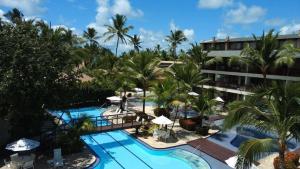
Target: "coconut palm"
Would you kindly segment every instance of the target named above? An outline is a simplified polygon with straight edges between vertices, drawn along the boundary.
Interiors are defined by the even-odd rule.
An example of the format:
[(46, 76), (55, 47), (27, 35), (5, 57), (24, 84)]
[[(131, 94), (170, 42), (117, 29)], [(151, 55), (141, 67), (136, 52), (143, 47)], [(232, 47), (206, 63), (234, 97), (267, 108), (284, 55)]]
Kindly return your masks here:
[[(295, 51), (293, 45), (284, 45), (281, 49), (280, 47), (277, 39), (278, 37), (278, 33), (275, 33), (274, 30), (270, 30), (266, 35), (264, 31), (262, 35), (263, 36), (258, 37), (254, 35), (253, 36), (254, 40), (256, 44), (256, 48), (252, 47), (248, 44), (246, 46), (242, 51), (241, 53), (241, 57), (232, 57), (229, 62), (230, 64), (239, 61), (248, 65), (251, 65), (259, 69), (262, 75), (263, 75), (264, 83), (266, 83), (266, 78), (267, 74), (271, 68), (280, 66), (285, 65), (289, 67), (290, 66), (294, 63), (295, 53)], [(282, 51), (290, 51), (288, 52), (280, 52)]]
[(121, 39), (121, 42), (127, 44), (126, 38), (131, 38), (128, 33), (132, 28), (133, 30), (133, 26), (129, 25), (129, 26), (126, 25), (127, 17), (123, 15), (117, 14), (112, 18), (113, 24), (111, 25), (105, 25), (106, 29), (107, 27), (107, 32), (106, 32), (102, 35), (107, 36), (105, 40), (106, 41), (108, 41), (114, 38), (115, 36), (117, 39), (116, 49), (115, 53), (117, 57), (118, 51), (119, 42)]
[(98, 41), (97, 41), (99, 38), (99, 36), (97, 36), (97, 31), (93, 28), (87, 28), (87, 29), (85, 32), (84, 30), (83, 37), (88, 41), (89, 45), (98, 45)]
[[(208, 115), (213, 114), (213, 110), (212, 108), (215, 104), (216, 106), (216, 101), (214, 99), (210, 98), (208, 94), (206, 93), (207, 94), (203, 94), (200, 96), (195, 98), (191, 100), (193, 107), (192, 107), (195, 111), (199, 112), (200, 118), (203, 119), (205, 115)], [(199, 124), (200, 127), (202, 127), (202, 119)]]
[(22, 22), (24, 16), (22, 12), (16, 8), (14, 8), (10, 11), (9, 11), (5, 14), (4, 15), (5, 17), (13, 23), (19, 24), (18, 23)]
[(132, 45), (133, 45), (135, 50), (138, 52), (139, 52), (139, 51), (141, 47), (142, 49), (141, 44), (142, 43), (140, 37), (141, 36), (135, 35), (132, 37), (131, 37), (130, 41)]
[(158, 75), (159, 71), (159, 69), (155, 69), (159, 62), (159, 59), (153, 57), (151, 53), (146, 51), (142, 51), (144, 52), (137, 53), (131, 58), (126, 62), (126, 67), (127, 65), (128, 70), (131, 74), (132, 79), (136, 82), (136, 84), (140, 85), (143, 90), (143, 113), (145, 113), (145, 107), (146, 91), (150, 86), (150, 81), (155, 80)]
[(176, 91), (176, 82), (174, 82), (174, 80), (170, 78), (167, 78), (162, 80), (153, 82), (153, 84), (150, 88), (154, 95), (154, 101), (156, 104), (158, 109), (159, 108), (167, 108), (168, 106), (172, 101)]
[(187, 41), (187, 39), (183, 32), (184, 31), (178, 30), (171, 30), (170, 32), (171, 34), (166, 37), (166, 42), (167, 40), (170, 44), (170, 48), (174, 58), (176, 58), (176, 52), (177, 46), (181, 44), (182, 42)]
[(254, 94), (242, 101), (236, 101), (229, 104), (229, 113), (224, 122), (224, 129), (228, 129), (238, 124), (242, 126), (248, 125), (256, 127), (259, 131), (276, 135), (274, 138), (255, 139), (247, 140), (239, 146), (238, 157), (238, 161), (236, 165), (237, 169), (242, 169), (249, 168), (253, 162), (259, 159), (268, 153), (275, 151), (279, 151), (280, 165), (280, 169), (285, 169), (284, 162), (285, 153), (287, 150), (287, 141), (291, 138), (300, 139), (300, 88), (298, 83), (282, 85), (285, 83), (273, 83), (271, 88), (262, 87), (257, 90), (256, 94)]
[(201, 45), (197, 43), (193, 43), (192, 45), (191, 43), (191, 47), (187, 52), (188, 57), (189, 55), (189, 59), (197, 65), (199, 69), (203, 68), (203, 66), (208, 65), (214, 64), (215, 63), (219, 63), (223, 61), (222, 57), (209, 57), (208, 54), (209, 51), (205, 51)]
[[(207, 82), (209, 80), (205, 78), (204, 78), (199, 70), (198, 71), (197, 65), (189, 61), (184, 64), (181, 64), (173, 65), (169, 71), (167, 72), (166, 72), (169, 77), (170, 78), (174, 78), (177, 82), (177, 93), (180, 93), (180, 96), (177, 97), (182, 98), (179, 100), (184, 100), (185, 105), (187, 105), (189, 101), (188, 96), (189, 98), (188, 92), (193, 91), (196, 87), (201, 85)], [(187, 117), (186, 113), (185, 115), (185, 119)]]

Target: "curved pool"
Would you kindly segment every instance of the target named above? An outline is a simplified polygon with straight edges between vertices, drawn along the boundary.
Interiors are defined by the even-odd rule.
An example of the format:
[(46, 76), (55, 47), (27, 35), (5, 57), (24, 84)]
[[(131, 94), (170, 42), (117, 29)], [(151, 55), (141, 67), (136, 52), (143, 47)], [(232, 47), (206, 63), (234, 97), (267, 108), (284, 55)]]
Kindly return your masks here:
[(176, 169), (210, 169), (209, 164), (205, 160), (198, 156), (188, 151), (178, 148), (167, 149), (163, 150), (159, 150), (153, 149), (147, 146), (130, 136), (126, 133), (122, 131), (114, 131), (110, 132), (89, 135), (81, 136), (81, 138), (87, 145), (101, 160), (90, 168), (101, 169), (165, 169), (169, 168)]
[[(179, 148), (179, 147), (167, 149), (154, 149), (148, 146), (124, 132), (119, 130), (120, 131), (115, 131), (102, 133), (92, 134), (81, 136), (81, 138), (86, 145), (98, 158), (97, 162), (89, 168), (100, 169), (170, 169), (168, 168), (177, 169), (210, 169), (209, 164), (205, 160), (189, 151)], [(67, 122), (70, 121), (70, 118), (76, 118), (84, 116), (94, 117), (102, 115), (106, 109), (100, 109), (96, 107), (90, 107), (88, 108), (70, 109), (64, 112), (70, 112), (70, 115), (66, 114), (61, 111), (51, 111), (51, 114), (58, 117), (62, 116), (62, 119)]]

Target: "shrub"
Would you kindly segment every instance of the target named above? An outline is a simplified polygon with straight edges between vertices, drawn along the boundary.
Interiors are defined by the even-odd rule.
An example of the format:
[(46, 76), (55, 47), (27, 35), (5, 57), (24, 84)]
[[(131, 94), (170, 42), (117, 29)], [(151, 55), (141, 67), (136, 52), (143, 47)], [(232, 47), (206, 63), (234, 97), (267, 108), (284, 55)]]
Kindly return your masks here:
[[(285, 169), (296, 169), (297, 167), (298, 164), (299, 166), (299, 155), (295, 153), (291, 152), (289, 152), (285, 154)], [(274, 159), (273, 163), (274, 169), (279, 169), (280, 159), (279, 161), (279, 156), (278, 156)]]
[(167, 108), (155, 108), (154, 111), (154, 115), (158, 117), (162, 115), (168, 118), (170, 117), (170, 114)]

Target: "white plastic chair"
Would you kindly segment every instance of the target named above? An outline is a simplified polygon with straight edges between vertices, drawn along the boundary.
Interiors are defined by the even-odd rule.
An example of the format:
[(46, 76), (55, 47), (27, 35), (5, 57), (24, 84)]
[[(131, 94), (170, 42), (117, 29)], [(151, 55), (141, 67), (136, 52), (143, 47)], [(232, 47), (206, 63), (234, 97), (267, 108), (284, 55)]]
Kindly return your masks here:
[(20, 158), (19, 157), (18, 153), (11, 155), (10, 156), (11, 161), (15, 161), (18, 162)]
[(33, 165), (34, 161), (32, 160), (30, 161), (28, 161), (23, 164), (22, 168), (25, 169), (30, 169), (30, 168), (34, 169), (34, 163)]
[(169, 130), (165, 132), (164, 131), (161, 137), (163, 140), (164, 138), (165, 143), (170, 136), (170, 130)]
[(53, 165), (55, 168), (58, 167), (62, 167), (63, 165), (63, 161), (62, 157), (61, 148), (57, 149), (55, 149), (53, 150), (54, 154), (53, 161)]

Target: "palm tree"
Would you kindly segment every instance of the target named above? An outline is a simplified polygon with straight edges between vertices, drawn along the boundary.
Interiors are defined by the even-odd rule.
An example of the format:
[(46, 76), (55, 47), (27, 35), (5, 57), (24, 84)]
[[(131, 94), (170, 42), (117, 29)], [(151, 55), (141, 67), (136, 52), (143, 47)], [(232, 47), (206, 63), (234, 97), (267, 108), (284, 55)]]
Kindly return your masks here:
[[(263, 75), (264, 83), (266, 83), (266, 78), (267, 74), (272, 67), (276, 67), (284, 65), (291, 66), (292, 63), (294, 63), (291, 59), (293, 60), (295, 56), (295, 52), (291, 53), (281, 52), (279, 51), (285, 50), (289, 46), (284, 45), (281, 49), (280, 47), (277, 39), (278, 37), (278, 33), (275, 33), (274, 30), (270, 30), (266, 35), (263, 31), (263, 33), (261, 37), (256, 37), (258, 36), (253, 35), (254, 40), (256, 44), (256, 47), (251, 47), (248, 43), (241, 53), (241, 57), (232, 57), (229, 62), (230, 64), (236, 62), (234, 61), (239, 61), (248, 65), (251, 65), (259, 69), (262, 75)], [(289, 48), (292, 49), (294, 48)]]
[(127, 44), (126, 39), (127, 38), (131, 38), (128, 34), (128, 33), (132, 28), (133, 30), (133, 26), (126, 26), (126, 22), (127, 20), (126, 16), (118, 14), (116, 14), (115, 17), (112, 18), (113, 24), (114, 25), (105, 25), (106, 29), (107, 27), (107, 33), (106, 31), (103, 35), (108, 37), (104, 40), (107, 41), (108, 41), (115, 37), (117, 37), (116, 51), (115, 52), (115, 53), (117, 57), (119, 42), (121, 39), (121, 42)]
[(155, 80), (159, 72), (159, 69), (156, 69), (157, 64), (158, 66), (159, 61), (157, 58), (153, 58), (153, 57), (150, 52), (144, 51), (143, 52), (137, 53), (131, 58), (126, 62), (126, 67), (127, 65), (128, 70), (131, 74), (132, 78), (136, 83), (137, 84), (141, 85), (141, 87), (143, 90), (143, 113), (145, 113), (145, 107), (146, 91), (150, 86), (150, 81)]
[[(271, 133), (277, 136), (273, 138), (253, 139), (246, 141), (239, 146), (238, 159), (236, 166), (239, 169), (249, 168), (253, 162), (259, 159), (264, 155), (273, 151), (278, 151), (280, 160), (280, 168), (285, 169), (284, 162), (285, 153), (287, 149), (287, 141), (291, 138), (299, 139), (300, 137), (300, 87), (299, 83), (287, 84), (276, 82), (278, 83), (273, 83), (272, 87), (268, 88), (263, 86), (257, 90), (256, 94), (254, 94), (242, 101), (236, 101), (230, 104), (229, 105), (229, 115), (225, 118), (224, 129), (228, 129), (238, 124), (244, 126), (246, 125), (255, 126), (260, 132)], [(277, 150), (273, 150), (275, 146)]]
[(99, 38), (99, 36), (97, 36), (97, 31), (93, 28), (88, 28), (86, 29), (88, 30), (84, 31), (83, 36), (89, 43), (89, 45), (98, 45), (98, 41), (97, 41)]
[(171, 34), (166, 37), (166, 42), (167, 40), (170, 44), (170, 48), (174, 58), (176, 58), (176, 52), (177, 46), (181, 44), (182, 42), (187, 41), (187, 39), (183, 32), (184, 31), (178, 30), (174, 30), (176, 31), (170, 30)]
[[(197, 65), (189, 61), (188, 61), (184, 64), (173, 65), (169, 71), (167, 72), (166, 72), (169, 77), (170, 78), (174, 78), (177, 82), (177, 93), (181, 93), (179, 97), (182, 99), (180, 100), (184, 100), (185, 104), (186, 105), (188, 101), (188, 92), (193, 91), (196, 87), (205, 83), (209, 80), (205, 78), (204, 78), (199, 70), (198, 71)], [(185, 119), (187, 115), (185, 113)]]
[(131, 37), (130, 41), (132, 45), (133, 45), (135, 50), (138, 52), (139, 52), (139, 51), (141, 47), (142, 49), (141, 44), (142, 43), (140, 37), (141, 36), (135, 35), (132, 37)]
[[(206, 93), (207, 94), (202, 94), (202, 95), (195, 98), (191, 100), (193, 107), (193, 109), (196, 111), (200, 113), (200, 118), (203, 119), (205, 115), (209, 115), (214, 113), (213, 112), (212, 108), (216, 103), (216, 101), (214, 99), (210, 98), (208, 94)], [(202, 127), (202, 119), (199, 124), (200, 127)]]
[(156, 104), (158, 109), (159, 108), (167, 108), (170, 103), (172, 102), (176, 92), (176, 86), (174, 80), (170, 78), (167, 78), (160, 81), (154, 81), (152, 86), (150, 88), (154, 95), (154, 101)]
[(22, 12), (16, 8), (14, 8), (10, 11), (9, 11), (5, 14), (4, 15), (5, 17), (13, 23), (17, 24), (21, 22), (22, 22), (24, 16)]

